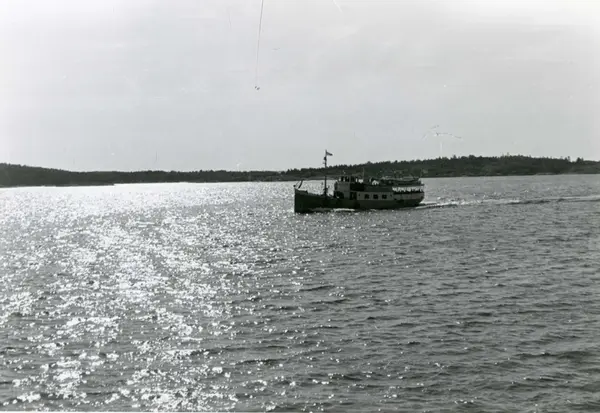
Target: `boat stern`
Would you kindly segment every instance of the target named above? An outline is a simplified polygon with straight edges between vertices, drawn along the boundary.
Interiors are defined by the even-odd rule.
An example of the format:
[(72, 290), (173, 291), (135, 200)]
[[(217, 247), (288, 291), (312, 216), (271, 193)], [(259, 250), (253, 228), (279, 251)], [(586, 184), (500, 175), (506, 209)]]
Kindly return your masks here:
[(301, 190), (294, 187), (294, 213), (310, 213), (320, 209), (328, 207), (328, 198), (323, 195), (310, 193), (306, 190)]

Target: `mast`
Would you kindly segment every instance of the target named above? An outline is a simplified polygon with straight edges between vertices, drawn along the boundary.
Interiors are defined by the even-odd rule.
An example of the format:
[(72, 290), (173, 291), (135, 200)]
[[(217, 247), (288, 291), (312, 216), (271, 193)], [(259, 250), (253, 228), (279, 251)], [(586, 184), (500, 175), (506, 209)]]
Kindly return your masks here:
[(325, 151), (325, 155), (323, 159), (324, 171), (324, 190), (323, 195), (326, 196), (327, 196), (328, 192), (327, 183), (327, 170), (326, 172), (327, 164), (327, 158), (328, 156), (332, 156), (334, 155), (326, 150)]
[(326, 196), (328, 191), (327, 188), (327, 170), (326, 172), (327, 164), (327, 149), (325, 152), (325, 155), (323, 159), (324, 171), (324, 190), (323, 195)]

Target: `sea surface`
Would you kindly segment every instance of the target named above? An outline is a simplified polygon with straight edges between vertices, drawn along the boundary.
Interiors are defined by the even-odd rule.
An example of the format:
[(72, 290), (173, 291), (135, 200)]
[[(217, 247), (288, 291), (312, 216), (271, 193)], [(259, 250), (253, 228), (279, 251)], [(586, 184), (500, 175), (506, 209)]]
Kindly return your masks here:
[(292, 209), (292, 183), (168, 184), (64, 188), (24, 188), (0, 190), (0, 410), (231, 411), (600, 412), (600, 175), (425, 179), (427, 195), (424, 206), (412, 210), (295, 215)]

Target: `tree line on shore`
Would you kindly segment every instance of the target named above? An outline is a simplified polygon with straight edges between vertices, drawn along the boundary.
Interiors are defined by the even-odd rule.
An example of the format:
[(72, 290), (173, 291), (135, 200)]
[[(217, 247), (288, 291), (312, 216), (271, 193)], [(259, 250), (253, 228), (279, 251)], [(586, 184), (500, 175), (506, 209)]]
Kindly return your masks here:
[(163, 171), (150, 171), (122, 172), (115, 171), (95, 172), (80, 172), (10, 164), (0, 164), (0, 187), (31, 186), (55, 186), (104, 185), (138, 183), (209, 182), (276, 181), (287, 181), (319, 179), (324, 175), (363, 174), (370, 176), (394, 176), (409, 175), (425, 177), (496, 176), (553, 174), (593, 174), (600, 173), (600, 162), (581, 159), (536, 157), (516, 155), (506, 155), (498, 157), (472, 156), (468, 156), (422, 160), (371, 162), (353, 165), (336, 165), (325, 168), (312, 168), (290, 169), (286, 171), (246, 171), (202, 170), (191, 172)]

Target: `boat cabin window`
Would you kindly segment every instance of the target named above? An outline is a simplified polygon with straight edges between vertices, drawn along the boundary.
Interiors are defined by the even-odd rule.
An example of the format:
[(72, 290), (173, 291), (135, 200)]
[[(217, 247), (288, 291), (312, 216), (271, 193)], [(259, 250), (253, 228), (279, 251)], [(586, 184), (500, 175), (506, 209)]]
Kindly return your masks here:
[(387, 195), (385, 194), (383, 194), (382, 197), (382, 199), (387, 199)]
[(364, 197), (364, 199), (369, 199), (369, 194), (365, 194)]
[(350, 176), (340, 176), (338, 180), (340, 181), (338, 182), (348, 182), (353, 183), (358, 182), (356, 177)]
[(378, 195), (376, 194), (374, 194), (373, 197), (373, 199), (378, 199)]

